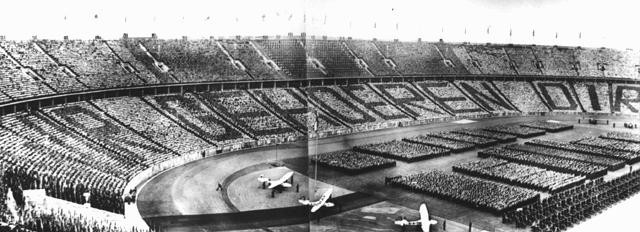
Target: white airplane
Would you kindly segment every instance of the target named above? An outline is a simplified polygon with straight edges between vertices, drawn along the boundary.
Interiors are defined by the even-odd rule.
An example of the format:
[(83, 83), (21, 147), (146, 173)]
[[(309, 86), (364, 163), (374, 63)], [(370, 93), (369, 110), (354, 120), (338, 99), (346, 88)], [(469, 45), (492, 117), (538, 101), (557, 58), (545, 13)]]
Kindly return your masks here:
[(415, 221), (407, 221), (407, 220), (403, 218), (400, 220), (395, 220), (394, 224), (402, 226), (403, 228), (408, 225), (413, 225), (420, 226), (423, 232), (429, 232), (430, 230), (430, 225), (438, 224), (437, 223), (437, 221), (429, 219), (429, 214), (427, 210), (426, 203), (425, 205), (424, 203), (420, 205), (419, 211), (420, 215), (420, 219)]
[(316, 201), (312, 202), (308, 200), (298, 200), (301, 204), (306, 205), (310, 205), (312, 206), (311, 211), (312, 213), (318, 211), (322, 206), (329, 207), (333, 207), (334, 203), (329, 202), (325, 202), (331, 197), (332, 191), (334, 189), (328, 189), (321, 197), (318, 201)]
[(267, 184), (269, 184), (268, 188), (270, 189), (280, 186), (287, 188), (292, 187), (292, 184), (290, 183), (286, 183), (286, 181), (290, 179), (293, 176), (294, 172), (287, 172), (287, 173), (283, 175), (280, 179), (273, 181), (269, 181), (269, 179), (264, 177), (265, 176), (261, 175), (258, 178), (258, 182), (263, 183), (263, 182), (267, 182)]

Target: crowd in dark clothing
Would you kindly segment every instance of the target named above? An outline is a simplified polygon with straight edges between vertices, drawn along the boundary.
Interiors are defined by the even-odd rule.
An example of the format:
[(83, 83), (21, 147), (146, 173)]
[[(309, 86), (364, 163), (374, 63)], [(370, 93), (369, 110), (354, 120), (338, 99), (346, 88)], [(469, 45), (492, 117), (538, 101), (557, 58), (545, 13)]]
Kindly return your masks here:
[(423, 192), (429, 194), (446, 199), (463, 203), (471, 207), (479, 208), (494, 212), (501, 212), (510, 208), (516, 207), (539, 198), (539, 194), (531, 190), (493, 182), (460, 174), (447, 172), (436, 170), (418, 173), (410, 175), (390, 178), (384, 180), (391, 185), (403, 187), (415, 191)]
[[(0, 232), (149, 232), (149, 230), (143, 229), (124, 227), (117, 222), (104, 219), (98, 219), (76, 214), (71, 214), (67, 212), (41, 209), (25, 209), (20, 211), (20, 224), (3, 222), (0, 223)], [(2, 216), (7, 217), (7, 215)]]
[(124, 214), (124, 203), (122, 199), (122, 194), (121, 190), (108, 189), (103, 187), (90, 188), (82, 183), (72, 183), (56, 177), (52, 175), (41, 174), (34, 171), (27, 171), (18, 167), (12, 167), (6, 169), (3, 176), (2, 181), (7, 187), (12, 189), (17, 204), (20, 205), (22, 201), (22, 190), (33, 189), (45, 189), (47, 195), (52, 197), (69, 201), (81, 204), (89, 203), (92, 207), (120, 214)]
[(565, 230), (579, 222), (599, 213), (608, 207), (637, 193), (640, 189), (640, 171), (636, 171), (629, 174), (607, 182), (600, 178), (594, 181), (560, 192), (542, 200), (518, 209), (506, 212), (502, 215), (504, 223), (515, 223), (517, 227), (522, 227), (531, 226), (531, 232), (553, 232)]

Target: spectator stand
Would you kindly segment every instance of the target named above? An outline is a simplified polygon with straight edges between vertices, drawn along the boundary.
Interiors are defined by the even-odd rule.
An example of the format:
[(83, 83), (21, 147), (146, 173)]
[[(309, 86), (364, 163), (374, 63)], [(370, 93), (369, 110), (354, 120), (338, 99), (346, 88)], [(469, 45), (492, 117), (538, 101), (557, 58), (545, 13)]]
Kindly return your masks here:
[(344, 91), (344, 93), (368, 110), (375, 113), (379, 117), (387, 121), (408, 121), (412, 119), (401, 110), (394, 105), (389, 103), (381, 96), (373, 90), (367, 85), (348, 85), (339, 87)]
[(380, 51), (376, 45), (376, 44), (371, 41), (363, 40), (354, 40), (348, 39), (346, 42), (347, 47), (353, 52), (355, 56), (363, 60), (367, 65), (369, 72), (376, 76), (385, 76), (398, 75), (393, 66), (386, 62), (391, 59), (386, 58)]
[(552, 112), (584, 112), (582, 105), (577, 96), (576, 91), (571, 84), (565, 81), (563, 82), (537, 81), (531, 81), (535, 91), (540, 94), (541, 98), (545, 102)]
[(448, 111), (458, 116), (480, 114), (489, 114), (480, 108), (474, 102), (469, 99), (458, 89), (450, 82), (438, 81), (429, 81), (427, 82), (420, 82), (414, 83), (417, 88), (420, 91), (429, 96), (442, 107)]
[(611, 90), (610, 95), (610, 99), (612, 108), (611, 112), (615, 114), (630, 115), (640, 115), (640, 101), (637, 100), (640, 98), (640, 85), (636, 84), (622, 84), (614, 83), (610, 85)]
[(379, 83), (373, 84), (369, 83), (370, 87), (380, 93), (384, 97), (394, 104), (404, 112), (417, 120), (445, 117), (449, 115), (438, 106), (431, 101), (421, 96), (419, 92), (410, 85), (406, 83)]
[(508, 99), (513, 103), (515, 107), (524, 113), (532, 113), (549, 112), (549, 108), (543, 102), (530, 83), (526, 81), (493, 81), (493, 82), (500, 92)]
[(457, 85), (460, 90), (467, 96), (471, 99), (476, 100), (474, 102), (488, 111), (492, 114), (497, 115), (503, 115), (509, 113), (514, 113), (521, 112), (515, 107), (514, 107), (510, 100), (503, 97), (499, 90), (496, 89), (490, 82), (480, 81), (454, 81), (454, 85)]
[(611, 109), (609, 93), (610, 93), (609, 84), (602, 82), (583, 82), (573, 81), (572, 85), (576, 92), (577, 99), (581, 104), (586, 112), (593, 113), (603, 113), (608, 114), (612, 112)]

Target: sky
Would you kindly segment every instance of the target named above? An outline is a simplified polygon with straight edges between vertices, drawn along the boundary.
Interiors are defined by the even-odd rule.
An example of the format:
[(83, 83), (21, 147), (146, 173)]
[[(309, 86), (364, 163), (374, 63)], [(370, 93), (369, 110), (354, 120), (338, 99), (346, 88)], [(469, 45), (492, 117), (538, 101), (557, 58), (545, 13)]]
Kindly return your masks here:
[(420, 38), (424, 41), (435, 41), (442, 39), (447, 42), (501, 43), (563, 45), (591, 47), (640, 48), (640, 31), (635, 23), (640, 2), (617, 0), (600, 1), (592, 0), (430, 0), (417, 1), (346, 0), (245, 0), (223, 1), (189, 0), (176, 1), (88, 0), (65, 0), (59, 1), (23, 0), (2, 3), (3, 12), (0, 16), (0, 34), (11, 40), (29, 39), (36, 34), (40, 38), (60, 39), (66, 35), (73, 39), (89, 39), (97, 35), (107, 39), (120, 38), (124, 32), (135, 37), (150, 36), (152, 32), (165, 39), (186, 37), (196, 39), (214, 37), (278, 35), (298, 34), (305, 32), (309, 35), (352, 38), (415, 41)]

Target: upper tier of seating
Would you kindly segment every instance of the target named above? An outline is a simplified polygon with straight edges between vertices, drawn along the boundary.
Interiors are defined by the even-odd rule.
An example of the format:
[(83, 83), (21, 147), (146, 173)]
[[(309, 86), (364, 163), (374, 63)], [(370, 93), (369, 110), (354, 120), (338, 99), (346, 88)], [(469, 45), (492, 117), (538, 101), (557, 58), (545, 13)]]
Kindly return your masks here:
[(473, 74), (492, 75), (536, 75), (606, 77), (640, 79), (640, 51), (597, 48), (515, 45), (493, 45), (387, 41), (377, 41), (333, 39), (314, 39), (295, 37), (273, 39), (193, 40), (166, 40), (154, 38), (131, 38), (119, 40), (58, 40), (0, 41), (0, 103), (44, 95), (106, 88), (136, 86), (160, 83), (277, 79), (316, 78), (403, 75)]

